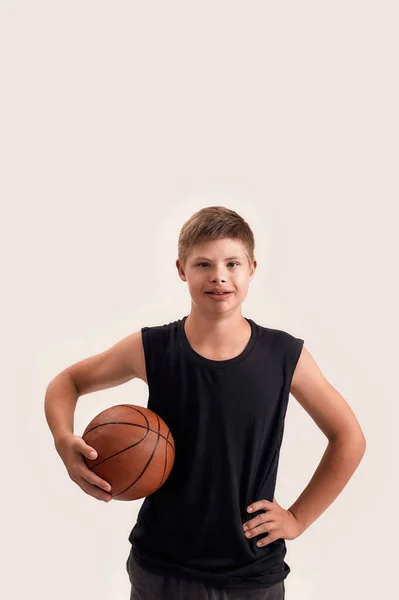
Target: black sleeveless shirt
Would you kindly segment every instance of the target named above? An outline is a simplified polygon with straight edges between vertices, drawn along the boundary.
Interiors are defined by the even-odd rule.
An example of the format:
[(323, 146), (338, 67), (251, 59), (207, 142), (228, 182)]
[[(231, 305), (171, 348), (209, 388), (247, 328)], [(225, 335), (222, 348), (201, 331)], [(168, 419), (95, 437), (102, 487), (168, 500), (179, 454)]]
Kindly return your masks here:
[(282, 330), (263, 327), (248, 318), (251, 328), (251, 337), (244, 351), (234, 358), (219, 361), (205, 358), (190, 346), (184, 330), (186, 316), (179, 320), (160, 326), (141, 328), (149, 389), (148, 408), (158, 414), (170, 428), (175, 442), (175, 461), (168, 479), (157, 491), (145, 498), (129, 538), (133, 555), (138, 564), (148, 571), (204, 581), (214, 586), (229, 588), (253, 588), (268, 587), (285, 579), (291, 570), (284, 560), (286, 552), (285, 540), (281, 538), (263, 547), (255, 546), (258, 540), (269, 534), (263, 533), (247, 540), (241, 525), (264, 511), (247, 512), (247, 507), (253, 502), (264, 499), (273, 501), (285, 417), (292, 378), (304, 341)]

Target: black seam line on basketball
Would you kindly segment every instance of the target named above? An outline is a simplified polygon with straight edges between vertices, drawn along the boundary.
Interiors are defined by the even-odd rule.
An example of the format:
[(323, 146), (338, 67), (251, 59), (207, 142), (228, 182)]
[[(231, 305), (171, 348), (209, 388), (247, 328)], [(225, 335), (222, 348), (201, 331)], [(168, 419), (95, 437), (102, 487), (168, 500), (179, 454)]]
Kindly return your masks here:
[[(149, 459), (142, 472), (129, 486), (117, 494), (111, 494), (112, 497), (115, 497), (123, 493), (135, 484), (138, 479), (140, 478), (147, 468), (152, 459), (153, 456), (158, 445), (158, 441), (160, 436), (159, 431), (159, 426), (160, 420), (159, 415), (156, 415), (158, 422), (158, 434), (157, 441), (152, 454)], [(134, 407), (127, 405), (123, 405), (134, 410), (142, 415), (147, 424), (147, 434), (150, 429), (148, 425), (148, 420), (146, 416), (140, 411)], [(164, 467), (164, 472), (162, 476), (161, 481), (158, 487), (152, 493), (156, 491), (161, 487), (164, 477), (166, 467), (166, 463)], [(110, 459), (112, 457), (108, 457), (96, 465), (88, 468), (93, 471), (98, 465), (105, 461)], [(165, 461), (167, 457), (168, 444), (166, 447)], [(127, 449), (124, 449), (112, 456), (114, 456), (122, 452)], [(131, 422), (126, 424), (133, 425)], [(136, 425), (140, 427), (144, 427), (145, 426)], [(170, 431), (169, 429), (168, 436), (169, 436)], [(155, 434), (155, 431), (151, 429)], [(131, 446), (132, 447), (139, 442)], [(94, 428), (90, 429), (93, 430)]]
[[(147, 433), (149, 429), (150, 430), (147, 417), (139, 410), (135, 407), (130, 405), (121, 405), (134, 410), (140, 414), (141, 414), (147, 424)], [(133, 485), (138, 480), (136, 479), (133, 483), (124, 490), (123, 490), (117, 494), (112, 495), (112, 497), (115, 497), (123, 493)], [(159, 434), (159, 417), (160, 416), (155, 413), (158, 421), (158, 433), (157, 444), (154, 450), (153, 455), (158, 444)], [(155, 491), (161, 487), (165, 473), (166, 465), (164, 467), (164, 472), (162, 476), (160, 485), (153, 491)], [(146, 469), (148, 465), (152, 458), (152, 456), (151, 456), (147, 464), (146, 466), (145, 464), (144, 470)], [(165, 460), (167, 460), (167, 456), (168, 444), (166, 447)], [(93, 470), (98, 464), (102, 463), (98, 463), (90, 469)], [(171, 433), (169, 428), (168, 434), (168, 438)], [(142, 476), (142, 472), (139, 476), (140, 477)], [(175, 451), (174, 447), (172, 446), (174, 451)], [(107, 460), (111, 457), (107, 457), (109, 458), (104, 460)], [(128, 424), (132, 425), (131, 423)], [(139, 426), (141, 425), (136, 425)], [(105, 461), (100, 461), (103, 462)]]
[[(143, 417), (146, 421), (148, 425), (148, 422), (147, 417), (135, 406), (123, 404), (120, 406), (123, 406), (131, 409), (134, 410), (143, 416)], [(172, 436), (171, 430), (168, 427), (168, 432), (167, 437)], [(172, 448), (175, 454), (175, 449), (174, 445), (169, 442), (170, 443)], [(153, 413), (158, 417), (156, 418), (159, 418), (159, 414), (158, 416), (157, 413)], [(168, 439), (165, 441), (169, 441)], [(151, 409), (146, 409), (149, 410)]]
[[(165, 472), (167, 464), (167, 460), (168, 444), (166, 446), (164, 472), (161, 479), (159, 486), (155, 489), (153, 493), (162, 486), (164, 479)], [(130, 405), (124, 405), (124, 406), (134, 410), (142, 415), (146, 422), (148, 428), (148, 420), (144, 413), (141, 412), (137, 407)], [(154, 413), (157, 419), (158, 423), (158, 433), (159, 435), (160, 423), (160, 418), (158, 414)], [(129, 489), (136, 482), (134, 482), (125, 489)], [(170, 429), (168, 431), (168, 437), (169, 439), (169, 435), (172, 435)], [(175, 448), (171, 445), (175, 455)], [(124, 490), (118, 494), (122, 493), (127, 490)], [(158, 443), (159, 436), (158, 434), (157, 445)], [(168, 439), (166, 440), (166, 441), (170, 443)], [(150, 457), (150, 461), (151, 459), (153, 457)], [(147, 468), (148, 464), (147, 466), (144, 468)], [(154, 452), (155, 454), (155, 449)]]
[[(153, 431), (155, 430), (150, 429), (148, 425), (148, 420), (145, 414), (137, 408), (137, 406), (130, 405), (124, 404), (119, 405), (128, 408), (137, 412), (142, 416), (146, 423), (149, 430)], [(169, 428), (168, 433), (168, 438), (170, 433), (171, 436), (171, 432)], [(156, 413), (154, 413), (158, 419), (159, 417), (160, 416)], [(174, 452), (175, 452), (175, 448), (171, 443)], [(144, 427), (138, 424), (136, 424), (137, 426), (142, 427)], [(131, 423), (128, 424), (132, 425)], [(149, 410), (151, 409), (146, 409)]]
[[(144, 466), (142, 471), (134, 481), (128, 486), (123, 490), (116, 494), (112, 494), (111, 493), (112, 497), (116, 497), (128, 490), (131, 487), (138, 481), (146, 470), (154, 455), (157, 448), (158, 444), (159, 437), (158, 437), (152, 453), (148, 461)], [(131, 448), (137, 444), (133, 444), (132, 446), (129, 446), (120, 451), (104, 460), (89, 468), (93, 471), (101, 464), (106, 461), (123, 452)], [(163, 479), (165, 471), (165, 466), (163, 471), (161, 482)], [(155, 489), (157, 489), (161, 486), (157, 486), (159, 487)]]
[[(158, 445), (159, 439), (160, 436), (158, 435), (153, 451), (142, 471), (134, 481), (128, 486), (123, 490), (116, 494), (113, 494), (112, 497), (116, 497), (122, 494), (132, 487), (141, 477), (143, 474), (147, 469), (156, 451)], [(166, 463), (164, 466), (164, 470), (162, 474), (161, 481), (157, 488), (151, 493), (153, 493), (158, 490), (161, 486), (164, 479), (165, 472), (166, 468)], [(158, 424), (159, 426), (160, 424), (159, 416), (157, 414)], [(168, 447), (166, 445), (166, 451), (165, 455), (167, 455), (167, 449)]]
[[(151, 431), (158, 435), (157, 441), (161, 437), (171, 446), (174, 452), (174, 448), (170, 441), (169, 441), (162, 435), (161, 435), (156, 431), (152, 429), (147, 429), (146, 433), (143, 438), (139, 439), (135, 443), (130, 445), (100, 461), (88, 468), (93, 469), (121, 453), (141, 443), (147, 436), (150, 431)], [(96, 428), (102, 426), (107, 425), (111, 423), (106, 423), (108, 424), (99, 425), (92, 429), (91, 431)], [(133, 425), (130, 423), (119, 423), (123, 424)], [(145, 426), (136, 425), (139, 427), (143, 427)]]
[[(147, 436), (150, 429), (149, 426), (149, 422), (146, 416), (139, 410), (135, 407), (127, 405), (122, 405), (132, 409), (139, 413), (142, 416), (146, 423), (145, 429), (147, 430)], [(92, 470), (100, 464), (109, 460), (120, 453), (126, 450), (124, 449), (120, 450), (120, 451), (98, 463), (89, 468)], [(136, 424), (120, 422), (111, 422), (111, 424), (120, 424), (135, 425), (139, 427), (145, 427), (140, 425)], [(133, 447), (139, 443), (141, 443), (146, 436), (145, 436), (140, 440), (139, 440), (134, 444), (127, 448)], [(94, 427), (88, 431), (93, 431), (96, 427), (107, 425), (105, 424), (100, 424)], [(158, 420), (158, 434), (159, 436), (159, 418)], [(157, 433), (155, 430), (154, 433)], [(90, 432), (86, 432), (86, 434), (88, 433)]]
[[(142, 473), (128, 486), (117, 494), (114, 494), (113, 497), (116, 497), (122, 494), (132, 487), (134, 485), (147, 469), (147, 468), (151, 461), (156, 451), (159, 441), (159, 434), (158, 436), (153, 451), (147, 463), (144, 467)], [(152, 493), (153, 493), (158, 490), (161, 486), (164, 478), (166, 466), (164, 466), (164, 470), (162, 475), (160, 484), (158, 486)], [(159, 433), (160, 423), (160, 419), (158, 415), (155, 416), (157, 416), (158, 424), (158, 435)], [(166, 453), (164, 454), (167, 454), (167, 449), (168, 447), (166, 445)]]
[[(148, 421), (146, 416), (135, 406), (130, 405), (122, 404), (122, 406), (132, 409), (141, 414), (146, 421), (148, 426)], [(166, 446), (165, 459), (165, 464), (164, 471), (165, 473), (167, 462), (167, 456), (168, 446)], [(173, 450), (175, 456), (175, 449), (174, 445), (171, 444), (168, 439), (166, 441), (170, 444)], [(167, 438), (172, 435), (171, 430), (168, 427), (168, 431)], [(158, 413), (154, 413), (158, 420), (158, 424), (159, 422), (159, 415), (156, 414)], [(162, 484), (163, 478), (162, 478), (160, 486), (158, 486), (157, 490)]]
[[(173, 449), (174, 450), (173, 444), (161, 433), (147, 426), (129, 422), (122, 422), (108, 421), (107, 423), (99, 424), (86, 431), (85, 436), (96, 429), (96, 428), (111, 425), (125, 425), (142, 428), (146, 429), (148, 432), (151, 431), (157, 434), (165, 440)], [(140, 442), (143, 440), (139, 440)]]

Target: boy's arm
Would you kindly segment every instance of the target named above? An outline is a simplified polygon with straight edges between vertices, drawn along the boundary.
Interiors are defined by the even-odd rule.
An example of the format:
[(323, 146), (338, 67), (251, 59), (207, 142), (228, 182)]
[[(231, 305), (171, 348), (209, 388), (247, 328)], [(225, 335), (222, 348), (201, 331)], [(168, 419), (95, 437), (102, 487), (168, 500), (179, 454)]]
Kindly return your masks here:
[(73, 434), (74, 413), (79, 393), (73, 380), (67, 372), (62, 372), (50, 382), (47, 388), (45, 400), (45, 412), (47, 421), (54, 438), (54, 445), (64, 464), (71, 478), (83, 491), (99, 500), (108, 501), (112, 499), (111, 488), (108, 482), (95, 474), (87, 466), (84, 458), (93, 458), (92, 451), (97, 451), (91, 446), (86, 444), (83, 439)]
[(288, 510), (293, 514), (304, 530), (321, 515), (336, 498), (344, 488), (358, 466), (365, 452), (366, 446), (366, 440), (358, 422), (351, 408), (342, 396), (325, 378), (307, 349), (303, 348), (295, 370), (291, 384), (291, 393), (311, 417), (329, 440), (327, 448), (311, 480), (299, 497)]
[(46, 418), (55, 442), (62, 436), (73, 434), (74, 414), (78, 398), (82, 395), (117, 386), (137, 377), (145, 379), (145, 363), (141, 330), (121, 340), (105, 351), (82, 360), (68, 367), (54, 378), (47, 387), (44, 405)]
[(50, 382), (47, 388), (44, 402), (46, 419), (54, 439), (55, 444), (62, 436), (73, 434), (74, 420), (74, 414), (79, 396), (79, 393), (70, 375), (66, 372), (62, 372)]

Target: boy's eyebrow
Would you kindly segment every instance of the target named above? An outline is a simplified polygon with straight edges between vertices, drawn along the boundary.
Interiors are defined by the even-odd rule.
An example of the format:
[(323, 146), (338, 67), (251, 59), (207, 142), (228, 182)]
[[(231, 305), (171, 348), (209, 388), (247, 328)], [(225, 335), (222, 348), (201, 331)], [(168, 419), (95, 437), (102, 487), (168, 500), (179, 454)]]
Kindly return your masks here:
[[(212, 261), (213, 260), (203, 256), (196, 256), (198, 257), (194, 257), (193, 260), (198, 260), (202, 259), (210, 261)], [(242, 259), (242, 257), (240, 256), (234, 256), (224, 259), (227, 260), (238, 259)]]

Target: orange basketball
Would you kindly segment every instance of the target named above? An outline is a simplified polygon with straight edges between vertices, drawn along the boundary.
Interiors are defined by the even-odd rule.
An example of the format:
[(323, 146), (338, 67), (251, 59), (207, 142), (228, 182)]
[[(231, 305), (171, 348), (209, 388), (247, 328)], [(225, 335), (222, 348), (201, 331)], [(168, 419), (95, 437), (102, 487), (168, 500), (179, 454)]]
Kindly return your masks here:
[(157, 491), (165, 482), (173, 467), (175, 455), (175, 446), (172, 434), (169, 428), (157, 414), (145, 407), (126, 404), (112, 406), (98, 414), (87, 426), (82, 436), (85, 442), (97, 451), (97, 455), (95, 459), (84, 458), (88, 467), (99, 476), (110, 483), (112, 499), (123, 500), (128, 501), (143, 498)]

